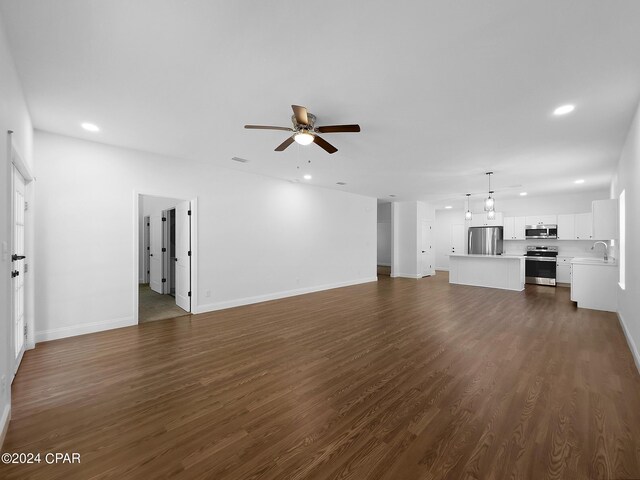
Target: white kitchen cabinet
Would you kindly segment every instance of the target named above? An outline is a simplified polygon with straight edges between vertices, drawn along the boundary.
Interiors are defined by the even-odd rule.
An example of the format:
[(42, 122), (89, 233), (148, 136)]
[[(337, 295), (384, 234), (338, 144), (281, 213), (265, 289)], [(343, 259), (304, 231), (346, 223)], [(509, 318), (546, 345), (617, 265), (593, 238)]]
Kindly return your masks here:
[(592, 234), (593, 239), (602, 240), (618, 239), (618, 199), (608, 199), (606, 200), (597, 200), (592, 202), (593, 230)]
[(481, 213), (474, 213), (471, 222), (471, 226), (503, 226), (503, 214), (500, 212), (496, 212), (495, 219), (488, 221), (486, 211)]
[(529, 216), (525, 217), (525, 221), (526, 225), (553, 225), (557, 224), (557, 215), (537, 215), (535, 216)]
[(592, 213), (582, 213), (575, 215), (575, 239), (580, 240), (589, 240), (593, 238), (592, 227)]
[(558, 283), (571, 284), (571, 261), (573, 257), (557, 257), (556, 262), (556, 282)]
[(504, 217), (504, 232), (503, 232), (505, 240), (525, 240), (525, 217)]
[(563, 215), (557, 215), (557, 236), (558, 240), (576, 240), (575, 225), (575, 214), (565, 214)]
[(617, 291), (618, 269), (617, 265), (610, 263), (593, 263), (593, 259), (587, 259), (587, 262), (581, 264), (581, 259), (574, 259), (571, 263), (571, 300), (577, 302), (578, 308), (586, 308), (614, 312), (617, 310)]
[(519, 217), (515, 217), (514, 227), (515, 231), (515, 239), (518, 240), (524, 240), (525, 238), (525, 232), (526, 218), (523, 216)]

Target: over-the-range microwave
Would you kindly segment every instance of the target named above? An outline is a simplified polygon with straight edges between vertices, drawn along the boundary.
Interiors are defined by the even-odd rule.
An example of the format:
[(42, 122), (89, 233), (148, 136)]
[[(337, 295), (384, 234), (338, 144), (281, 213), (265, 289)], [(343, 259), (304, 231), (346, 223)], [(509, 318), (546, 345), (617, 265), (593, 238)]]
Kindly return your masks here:
[(557, 225), (525, 225), (525, 239), (557, 239)]

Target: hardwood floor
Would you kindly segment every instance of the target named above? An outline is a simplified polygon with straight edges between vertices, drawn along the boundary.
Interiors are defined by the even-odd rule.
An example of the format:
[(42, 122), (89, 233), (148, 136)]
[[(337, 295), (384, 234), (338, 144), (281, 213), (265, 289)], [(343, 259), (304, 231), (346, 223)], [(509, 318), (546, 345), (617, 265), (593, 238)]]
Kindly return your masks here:
[(80, 465), (0, 465), (0, 479), (151, 479), (167, 477), (213, 479), (640, 479), (640, 379), (615, 314), (578, 309), (569, 301), (569, 290), (529, 285), (522, 293), (447, 284), (446, 272), (435, 277), (418, 280), (382, 278), (377, 282), (179, 319), (158, 321), (138, 326), (45, 343), (27, 353), (13, 386), (14, 411), (3, 452), (80, 452)]

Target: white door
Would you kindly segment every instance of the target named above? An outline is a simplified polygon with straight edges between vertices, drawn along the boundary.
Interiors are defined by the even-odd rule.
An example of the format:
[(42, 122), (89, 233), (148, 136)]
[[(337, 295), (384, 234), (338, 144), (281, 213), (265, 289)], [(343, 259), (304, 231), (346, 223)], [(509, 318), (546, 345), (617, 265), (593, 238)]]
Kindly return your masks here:
[(191, 266), (190, 218), (190, 202), (180, 202), (175, 209), (175, 247), (176, 251), (175, 256), (175, 291), (176, 305), (190, 313), (191, 301), (191, 287), (190, 280)]
[(465, 243), (464, 234), (465, 236), (465, 228), (464, 224), (452, 224), (451, 227), (451, 239), (450, 244), (451, 246), (450, 253), (463, 254), (465, 253), (464, 245)]
[(422, 247), (421, 251), (422, 255), (422, 276), (429, 276), (434, 273), (433, 264), (432, 234), (432, 223), (427, 221), (423, 221), (422, 226)]
[(12, 214), (12, 228), (13, 232), (12, 245), (12, 322), (15, 366), (14, 364), (14, 374), (18, 368), (24, 352), (26, 335), (25, 320), (25, 249), (25, 180), (15, 167), (13, 168), (13, 191)]
[(144, 217), (143, 240), (143, 259), (144, 257), (143, 266), (143, 283), (149, 283), (150, 281), (149, 277), (150, 275), (150, 220), (149, 216)]
[(161, 214), (154, 214), (149, 217), (150, 239), (149, 280), (150, 288), (157, 293), (164, 293), (163, 272), (163, 256), (162, 252), (163, 244), (163, 224)]

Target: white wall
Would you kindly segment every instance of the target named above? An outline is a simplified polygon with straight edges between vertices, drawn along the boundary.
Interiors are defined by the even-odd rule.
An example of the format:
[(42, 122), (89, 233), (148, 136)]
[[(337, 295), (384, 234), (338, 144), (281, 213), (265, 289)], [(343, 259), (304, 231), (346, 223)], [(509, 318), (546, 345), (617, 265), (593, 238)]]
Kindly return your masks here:
[[(610, 198), (607, 190), (600, 189), (541, 197), (530, 196), (506, 199), (496, 199), (496, 209), (505, 216), (519, 216), (553, 214), (566, 214), (591, 212), (591, 202), (594, 200)], [(436, 252), (436, 269), (448, 270), (449, 266), (450, 234), (452, 224), (464, 224), (464, 210), (436, 210), (436, 240), (435, 244)], [(560, 255), (573, 256), (599, 256), (598, 252), (589, 250), (593, 242), (579, 241), (562, 241), (544, 240), (544, 245), (557, 245), (560, 249)], [(523, 253), (528, 245), (539, 245), (541, 241), (526, 240), (522, 241), (504, 241), (505, 253)], [(471, 201), (471, 208), (475, 215), (485, 215), (481, 198)]]
[(35, 151), (38, 164), (39, 219), (37, 229), (41, 259), (37, 283), (38, 339), (53, 338), (131, 324), (134, 313), (134, 292), (137, 287), (134, 259), (138, 246), (133, 244), (139, 218), (134, 218), (135, 191), (146, 194), (198, 200), (197, 236), (198, 248), (198, 286), (194, 311), (200, 312), (331, 287), (376, 280), (376, 199), (211, 166), (208, 162), (190, 162), (70, 138), (37, 131), (35, 139)]
[[(20, 84), (8, 46), (3, 25), (0, 18), (0, 184), (0, 245), (10, 245), (10, 195), (11, 183), (9, 174), (10, 170), (10, 159), (7, 154), (9, 147), (8, 130), (14, 131), (12, 142), (33, 172), (32, 153), (32, 129), (30, 117)], [(10, 412), (10, 381), (13, 365), (13, 344), (10, 333), (10, 278), (11, 264), (8, 249), (5, 253), (0, 246), (0, 337), (0, 444), (2, 443)], [(32, 258), (30, 265), (34, 265)]]
[(626, 206), (626, 280), (625, 291), (618, 287), (618, 313), (620, 317), (638, 368), (640, 371), (640, 248), (640, 198), (640, 109), (638, 109), (629, 132), (618, 164), (617, 171), (611, 186), (611, 198), (618, 198), (621, 192), (625, 190)]
[(377, 205), (377, 264), (384, 266), (391, 266), (392, 252), (392, 226), (391, 203), (381, 203)]

